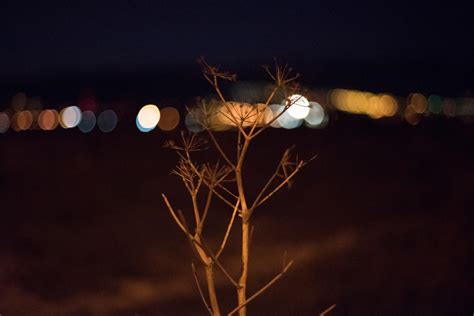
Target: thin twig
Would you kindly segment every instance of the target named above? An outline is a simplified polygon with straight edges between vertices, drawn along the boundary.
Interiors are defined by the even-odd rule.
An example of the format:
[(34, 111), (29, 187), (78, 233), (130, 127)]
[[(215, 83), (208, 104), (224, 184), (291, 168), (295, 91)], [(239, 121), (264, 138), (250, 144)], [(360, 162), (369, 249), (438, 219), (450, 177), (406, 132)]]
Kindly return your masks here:
[(203, 240), (200, 242), (193, 237), (192, 236), (192, 241), (201, 249), (208, 255), (212, 258), (213, 262), (219, 267), (224, 274), (235, 287), (237, 288), (241, 287), (239, 285), (234, 279), (227, 271), (222, 265), (219, 260), (205, 244)]
[(222, 189), (230, 195), (235, 198), (238, 199), (238, 196), (230, 190), (223, 185), (219, 183), (218, 185), (217, 183), (217, 187), (221, 188)]
[(279, 274), (278, 274), (264, 286), (247, 299), (246, 301), (228, 313), (228, 316), (230, 316), (237, 312), (248, 304), (260, 295), (270, 287), (282, 277), (287, 271), (291, 266), (293, 263), (293, 261), (290, 261), (283, 269)]
[(255, 209), (263, 195), (276, 177), (277, 177), (279, 169), (281, 168), (284, 163), (288, 158), (289, 152), (290, 152), (292, 148), (290, 148), (286, 150), (285, 151), (280, 160), (280, 161), (271, 177), (268, 180), (257, 196), (250, 209), (250, 212), (253, 212), (253, 209)]
[(184, 225), (179, 219), (177, 215), (172, 207), (169, 202), (165, 194), (162, 193), (162, 197), (170, 213), (177, 224), (186, 235), (191, 238), (194, 238), (187, 229)]
[(336, 304), (334, 304), (332, 305), (321, 313), (320, 316), (324, 316), (334, 309), (336, 306)]
[(229, 224), (228, 224), (226, 232), (221, 244), (221, 245), (217, 253), (216, 254), (216, 258), (219, 258), (225, 247), (227, 241), (237, 213), (239, 204), (240, 204), (240, 199), (238, 199), (232, 214)]
[(202, 180), (207, 187), (212, 190), (213, 193), (225, 203), (231, 207), (232, 209), (235, 205), (216, 191), (214, 186), (209, 183), (197, 169), (193, 162), (192, 161), (189, 152), (186, 152), (186, 156), (182, 156), (184, 160), (185, 158), (189, 164), (189, 165), (197, 176), (202, 179)]
[(300, 161), (294, 171), (286, 177), (282, 182), (269, 193), (260, 201), (258, 202), (257, 207), (264, 203), (267, 200), (278, 191), (294, 177), (299, 171), (303, 165), (303, 161)]
[(215, 146), (217, 150), (227, 163), (228, 165), (234, 169), (235, 169), (235, 166), (230, 160), (225, 153), (211, 130), (207, 128), (208, 133)]
[(194, 263), (192, 263), (191, 266), (192, 268), (195, 281), (196, 284), (200, 295), (202, 300), (210, 315), (212, 316), (213, 314), (211, 309), (205, 298), (204, 294), (200, 285), (200, 284), (197, 273)]
[(208, 193), (205, 206), (204, 209), (201, 219), (200, 223), (197, 226), (197, 227), (196, 231), (200, 233), (201, 233), (211, 204), (212, 198), (212, 194), (213, 194), (212, 190), (209, 190)]

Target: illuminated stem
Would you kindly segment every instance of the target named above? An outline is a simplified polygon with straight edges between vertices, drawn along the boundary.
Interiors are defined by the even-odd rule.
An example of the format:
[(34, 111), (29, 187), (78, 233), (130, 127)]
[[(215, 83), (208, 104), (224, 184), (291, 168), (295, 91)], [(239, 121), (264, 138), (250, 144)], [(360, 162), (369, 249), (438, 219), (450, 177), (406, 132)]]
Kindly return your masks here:
[(217, 297), (214, 281), (214, 277), (213, 268), (212, 264), (205, 266), (206, 281), (207, 281), (209, 297), (211, 307), (213, 315), (214, 316), (219, 316), (221, 315)]

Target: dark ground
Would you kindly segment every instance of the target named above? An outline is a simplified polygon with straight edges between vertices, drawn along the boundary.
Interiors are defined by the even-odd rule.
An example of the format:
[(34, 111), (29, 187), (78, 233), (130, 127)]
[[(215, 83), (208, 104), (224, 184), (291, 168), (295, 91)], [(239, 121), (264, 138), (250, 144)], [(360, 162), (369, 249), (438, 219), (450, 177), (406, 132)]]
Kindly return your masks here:
[[(300, 174), (291, 190), (283, 190), (255, 215), (255, 231), (251, 254), (251, 289), (256, 289), (279, 270), (284, 250), (296, 262), (290, 271), (278, 284), (249, 306), (249, 315), (316, 315), (335, 302), (338, 306), (330, 315), (470, 315), (474, 312), (473, 263), (470, 258), (473, 252), (474, 168), (473, 124), (463, 124), (457, 119), (426, 119), (415, 127), (393, 120), (374, 121), (362, 118), (338, 116), (323, 130), (270, 130), (253, 147), (247, 173), (252, 182), (249, 190), (264, 181), (266, 173), (272, 170), (285, 146), (294, 144), (303, 157), (317, 152), (320, 156)], [(174, 164), (174, 154), (162, 148), (163, 141), (178, 134), (155, 132), (146, 135), (120, 126), (111, 134), (92, 133), (84, 136), (78, 130), (0, 134), (0, 206), (2, 218), (0, 225), (0, 312), (2, 316), (37, 315), (205, 315), (191, 273), (189, 247), (163, 206), (159, 193), (167, 192), (172, 200), (185, 210), (189, 204), (185, 192), (178, 179), (168, 175)], [(211, 236), (222, 236), (224, 227), (219, 223), (219, 215), (228, 215), (225, 208), (217, 208), (208, 227)], [(235, 273), (237, 258), (234, 253), (238, 238), (236, 229), (230, 247), (224, 254), (224, 261)], [(234, 292), (221, 290), (224, 311), (230, 310), (234, 303)], [(219, 288), (227, 288), (226, 279), (218, 278)], [(222, 133), (219, 137), (230, 138), (231, 133)]]

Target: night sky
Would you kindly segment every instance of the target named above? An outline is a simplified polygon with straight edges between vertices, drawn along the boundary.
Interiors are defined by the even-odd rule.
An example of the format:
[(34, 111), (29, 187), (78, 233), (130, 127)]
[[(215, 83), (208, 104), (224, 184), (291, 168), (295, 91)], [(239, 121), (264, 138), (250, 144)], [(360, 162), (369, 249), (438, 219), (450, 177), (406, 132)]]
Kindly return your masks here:
[(343, 85), (367, 89), (382, 89), (405, 93), (410, 89), (422, 89), (429, 92), (461, 94), (472, 89), (474, 44), (472, 38), (472, 13), (467, 6), (453, 3), (438, 4), (431, 2), (373, 1), (365, 2), (343, 1), (317, 1), (277, 3), (273, 1), (145, 1), (119, 1), (114, 2), (28, 1), (8, 1), (3, 3), (0, 15), (2, 46), (0, 53), (0, 82), (12, 89), (28, 85), (34, 87), (50, 82), (59, 83), (70, 80), (72, 85), (76, 83), (105, 85), (111, 78), (121, 81), (145, 81), (151, 77), (162, 82), (168, 69), (179, 69), (181, 75), (192, 75), (195, 59), (203, 54), (210, 61), (228, 66), (237, 71), (253, 71), (263, 64), (272, 62), (274, 57), (288, 62), (304, 74), (305, 83), (331, 87)]

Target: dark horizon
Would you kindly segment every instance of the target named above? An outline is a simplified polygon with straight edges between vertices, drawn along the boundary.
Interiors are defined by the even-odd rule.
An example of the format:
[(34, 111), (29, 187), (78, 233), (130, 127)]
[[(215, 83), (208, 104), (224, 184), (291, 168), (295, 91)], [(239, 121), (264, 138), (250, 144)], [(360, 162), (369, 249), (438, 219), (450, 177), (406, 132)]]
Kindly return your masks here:
[[(472, 93), (474, 82), (474, 44), (468, 6), (446, 5), (419, 3), (381, 3), (374, 1), (355, 3), (348, 1), (330, 3), (302, 2), (287, 6), (265, 1), (250, 4), (242, 0), (224, 4), (212, 1), (191, 2), (174, 1), (165, 6), (157, 2), (132, 3), (122, 0), (109, 5), (83, 2), (76, 4), (53, 1), (46, 3), (7, 1), (1, 14), (3, 48), (0, 52), (0, 92), (2, 96), (30, 89), (34, 95), (52, 94), (50, 85), (57, 85), (62, 91), (88, 88), (107, 89), (107, 93), (114, 94), (113, 85), (120, 85), (115, 91), (121, 91), (129, 85), (133, 89), (140, 85), (161, 84), (174, 91), (170, 93), (158, 91), (160, 95), (171, 97), (184, 92), (180, 82), (184, 76), (189, 78), (184, 94), (201, 85), (199, 68), (194, 64), (197, 57), (204, 56), (211, 62), (236, 73), (246, 80), (267, 80), (259, 66), (272, 63), (274, 58), (289, 64), (302, 74), (302, 82), (311, 88), (335, 88), (342, 87), (384, 91), (403, 95), (415, 91), (455, 96)], [(166, 86), (167, 75), (172, 74), (171, 82)]]

